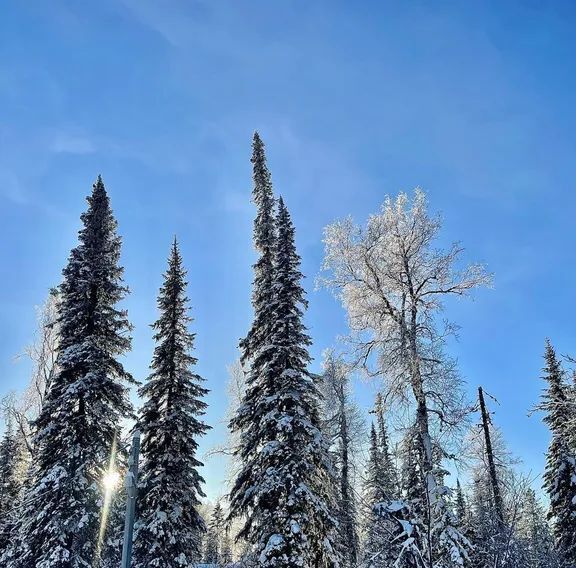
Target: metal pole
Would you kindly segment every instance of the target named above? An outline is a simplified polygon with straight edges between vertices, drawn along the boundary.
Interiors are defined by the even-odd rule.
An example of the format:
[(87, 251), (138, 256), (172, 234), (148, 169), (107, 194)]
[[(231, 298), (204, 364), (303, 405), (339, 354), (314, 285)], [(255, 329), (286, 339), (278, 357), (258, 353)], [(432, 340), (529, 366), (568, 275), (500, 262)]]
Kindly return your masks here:
[(126, 484), (127, 498), (124, 533), (121, 568), (130, 568), (132, 552), (133, 536), (135, 512), (137, 495), (138, 473), (138, 466), (140, 447), (140, 432), (136, 430), (133, 436), (132, 446), (129, 461), (129, 469), (126, 475), (125, 484)]

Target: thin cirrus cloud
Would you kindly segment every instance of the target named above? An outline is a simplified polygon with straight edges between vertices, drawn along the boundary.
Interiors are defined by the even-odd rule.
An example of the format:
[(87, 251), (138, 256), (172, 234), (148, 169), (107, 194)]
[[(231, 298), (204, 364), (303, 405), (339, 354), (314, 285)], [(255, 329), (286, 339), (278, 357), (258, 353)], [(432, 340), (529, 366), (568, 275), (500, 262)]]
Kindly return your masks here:
[(55, 153), (59, 153), (81, 155), (91, 154), (96, 152), (96, 147), (93, 141), (89, 137), (64, 132), (60, 132), (55, 135), (50, 144), (50, 150)]

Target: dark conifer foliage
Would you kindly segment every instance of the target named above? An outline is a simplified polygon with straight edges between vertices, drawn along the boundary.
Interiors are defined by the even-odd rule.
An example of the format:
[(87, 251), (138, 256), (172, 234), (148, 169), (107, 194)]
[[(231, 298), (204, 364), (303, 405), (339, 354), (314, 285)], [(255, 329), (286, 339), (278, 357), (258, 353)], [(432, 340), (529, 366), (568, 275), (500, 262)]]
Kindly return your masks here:
[(214, 507), (208, 527), (206, 538), (204, 558), (204, 562), (208, 564), (219, 564), (223, 562), (223, 548), (225, 533), (226, 533), (223, 509), (219, 501)]
[(376, 415), (378, 428), (377, 435), (378, 446), (382, 465), (382, 478), (381, 482), (387, 499), (389, 500), (397, 498), (399, 490), (398, 483), (398, 474), (392, 459), (392, 455), (390, 449), (388, 433), (386, 422), (383, 399), (381, 393), (377, 393), (374, 411)]
[(384, 475), (382, 464), (382, 460), (377, 433), (374, 424), (371, 425), (369, 455), (366, 470), (366, 476), (364, 484), (364, 495), (366, 503), (366, 517), (365, 521), (366, 531), (366, 536), (364, 547), (363, 564), (368, 567), (386, 567), (389, 559), (388, 552), (383, 550), (388, 541), (384, 532), (385, 526), (381, 513), (377, 508), (379, 504), (386, 503), (388, 496), (382, 480)]
[(320, 394), (313, 378), (308, 371), (310, 339), (302, 322), (303, 310), (307, 304), (301, 284), (300, 260), (294, 245), (294, 229), (287, 209), (280, 198), (277, 219), (277, 244), (275, 248), (273, 317), (268, 344), (260, 348), (252, 362), (252, 381), (247, 396), (231, 426), (243, 429), (242, 456), (245, 466), (240, 473), (232, 490), (231, 507), (234, 514), (246, 514), (247, 520), (240, 534), (255, 544), (259, 566), (287, 567), (300, 566), (307, 568), (333, 565), (332, 540), (336, 526), (330, 512), (329, 461), (327, 448), (321, 433), (318, 403)]
[(468, 517), (467, 505), (465, 497), (459, 480), (457, 480), (456, 492), (455, 507), (455, 514), (459, 524), (459, 527), (465, 532), (466, 525)]
[(366, 470), (364, 489), (364, 495), (367, 507), (365, 523), (366, 529), (366, 536), (364, 548), (363, 565), (369, 568), (389, 568), (401, 555), (401, 546), (397, 539), (401, 532), (401, 526), (396, 516), (400, 511), (397, 505), (399, 496), (393, 480), (397, 479), (397, 473), (389, 452), (387, 432), (381, 399), (378, 395), (376, 402), (375, 412), (378, 424), (378, 433), (373, 423), (370, 434), (369, 455)]
[(237, 413), (230, 422), (231, 430), (240, 433), (240, 438), (237, 453), (242, 466), (231, 492), (229, 517), (246, 517), (244, 529), (240, 531), (239, 538), (244, 538), (250, 543), (254, 543), (258, 520), (255, 516), (259, 496), (252, 490), (257, 484), (260, 473), (254, 466), (259, 462), (261, 449), (269, 442), (272, 432), (262, 426), (264, 418), (273, 407), (267, 397), (275, 391), (270, 376), (266, 372), (272, 358), (271, 341), (272, 325), (274, 320), (275, 282), (275, 269), (274, 264), (276, 233), (274, 214), (275, 207), (270, 174), (267, 168), (263, 142), (255, 132), (252, 146), (253, 184), (252, 197), (257, 209), (253, 235), (254, 244), (259, 256), (254, 266), (254, 276), (252, 298), (254, 313), (252, 325), (247, 337), (240, 342), (243, 364), (249, 369), (246, 378), (246, 392)]
[(27, 463), (25, 456), (26, 449), (22, 439), (13, 428), (12, 421), (8, 418), (5, 432), (0, 444), (0, 558), (14, 536), (13, 532), (19, 516), (19, 504)]
[(574, 402), (568, 399), (570, 389), (565, 380), (565, 373), (552, 345), (547, 340), (545, 351), (544, 379), (547, 385), (538, 408), (545, 412), (544, 421), (549, 427), (552, 437), (547, 454), (546, 468), (544, 476), (544, 485), (550, 500), (550, 509), (549, 516), (553, 523), (556, 545), (568, 566), (576, 566), (576, 467), (573, 429), (574, 421)]
[[(254, 312), (253, 322), (248, 334), (240, 343), (243, 363), (253, 364), (255, 358), (260, 350), (269, 343), (271, 328), (274, 292), (274, 261), (276, 236), (275, 221), (275, 202), (270, 173), (267, 166), (264, 143), (255, 131), (252, 146), (253, 152), (251, 160), (253, 167), (253, 186), (252, 199), (257, 209), (253, 233), (254, 245), (259, 256), (254, 266), (254, 275), (252, 301)], [(254, 374), (254, 381), (258, 375), (258, 368)]]
[(139, 416), (139, 427), (142, 433), (142, 464), (139, 488), (138, 516), (134, 549), (134, 567), (180, 568), (199, 561), (201, 553), (201, 537), (205, 530), (205, 523), (198, 512), (199, 498), (204, 496), (202, 488), (203, 479), (197, 469), (203, 465), (197, 458), (198, 439), (210, 428), (200, 420), (207, 405), (202, 399), (208, 391), (202, 386), (203, 380), (193, 369), (198, 360), (191, 354), (195, 336), (187, 329), (191, 321), (186, 294), (186, 274), (177, 243), (174, 241), (164, 279), (158, 298), (159, 318), (154, 325), (156, 346), (151, 366), (152, 372), (139, 392), (145, 401)]
[(224, 532), (222, 536), (221, 545), (220, 560), (223, 568), (233, 563), (232, 544), (229, 527), (225, 527)]
[(118, 359), (130, 348), (130, 325), (125, 311), (118, 308), (118, 304), (126, 295), (127, 289), (123, 282), (123, 268), (119, 265), (121, 241), (116, 232), (117, 226), (102, 179), (99, 176), (88, 199), (88, 210), (80, 216), (84, 227), (79, 231), (79, 244), (71, 252), (60, 289), (58, 320), (60, 335), (57, 369), (35, 426), (37, 433), (35, 441), (34, 477), (26, 498), (22, 531), (23, 550), (19, 551), (15, 560), (17, 566), (43, 568), (62, 568), (91, 567), (98, 564), (96, 552), (100, 517), (100, 505), (103, 497), (102, 478), (109, 461), (112, 443), (121, 420), (129, 416), (132, 411), (125, 382), (132, 379)]

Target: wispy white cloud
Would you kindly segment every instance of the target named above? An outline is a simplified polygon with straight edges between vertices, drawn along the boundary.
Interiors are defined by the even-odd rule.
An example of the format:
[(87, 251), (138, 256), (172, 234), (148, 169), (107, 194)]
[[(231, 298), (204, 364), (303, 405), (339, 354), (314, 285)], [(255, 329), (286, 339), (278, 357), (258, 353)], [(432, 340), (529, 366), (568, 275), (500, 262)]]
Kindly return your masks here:
[(0, 166), (0, 196), (12, 203), (18, 205), (27, 205), (29, 202), (29, 197), (16, 175), (11, 171)]
[(94, 142), (86, 136), (73, 134), (68, 132), (58, 132), (51, 141), (49, 147), (52, 152), (59, 153), (76, 154), (81, 155), (94, 153), (96, 149)]
[(147, 0), (122, 0), (123, 5), (144, 25), (157, 33), (173, 47), (184, 47), (189, 45), (197, 39), (198, 24), (206, 25), (210, 19), (211, 10), (209, 3), (197, 0), (192, 0), (184, 5), (179, 2), (169, 1), (161, 3), (151, 2)]

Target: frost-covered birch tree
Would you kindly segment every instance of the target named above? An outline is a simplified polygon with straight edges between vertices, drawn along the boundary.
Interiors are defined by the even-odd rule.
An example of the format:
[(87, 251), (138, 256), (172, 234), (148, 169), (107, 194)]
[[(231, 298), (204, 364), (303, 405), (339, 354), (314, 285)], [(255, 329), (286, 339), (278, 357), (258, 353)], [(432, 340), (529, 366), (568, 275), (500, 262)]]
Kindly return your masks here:
[(2, 404), (5, 412), (21, 435), (30, 458), (33, 452), (32, 446), (33, 432), (32, 424), (41, 412), (43, 402), (57, 369), (56, 364), (59, 332), (58, 317), (58, 303), (59, 293), (57, 288), (53, 288), (42, 305), (37, 308), (37, 325), (33, 342), (26, 348), (23, 355), (31, 360), (33, 367), (29, 383), (24, 392), (19, 395), (12, 393), (3, 399)]
[[(412, 199), (402, 192), (395, 200), (387, 197), (380, 212), (371, 216), (365, 228), (357, 226), (350, 218), (328, 225), (325, 234), (324, 284), (333, 290), (341, 300), (347, 312), (358, 361), (368, 368), (374, 354), (377, 360), (376, 373), (387, 379), (385, 396), (397, 398), (410, 405), (414, 412), (421, 475), (426, 504), (425, 532), (422, 536), (422, 560), (425, 567), (444, 566), (445, 557), (457, 564), (466, 555), (464, 543), (453, 527), (443, 526), (447, 514), (445, 489), (437, 485), (433, 452), (433, 434), (437, 427), (456, 428), (462, 420), (462, 393), (461, 382), (453, 362), (444, 354), (444, 338), (455, 330), (450, 323), (442, 326), (439, 321), (444, 299), (450, 296), (463, 296), (479, 286), (489, 283), (490, 279), (481, 265), (473, 264), (460, 270), (455, 267), (463, 250), (456, 243), (447, 250), (440, 250), (435, 243), (441, 227), (440, 219), (429, 215), (424, 193), (417, 189)], [(438, 548), (444, 551), (438, 559)]]

